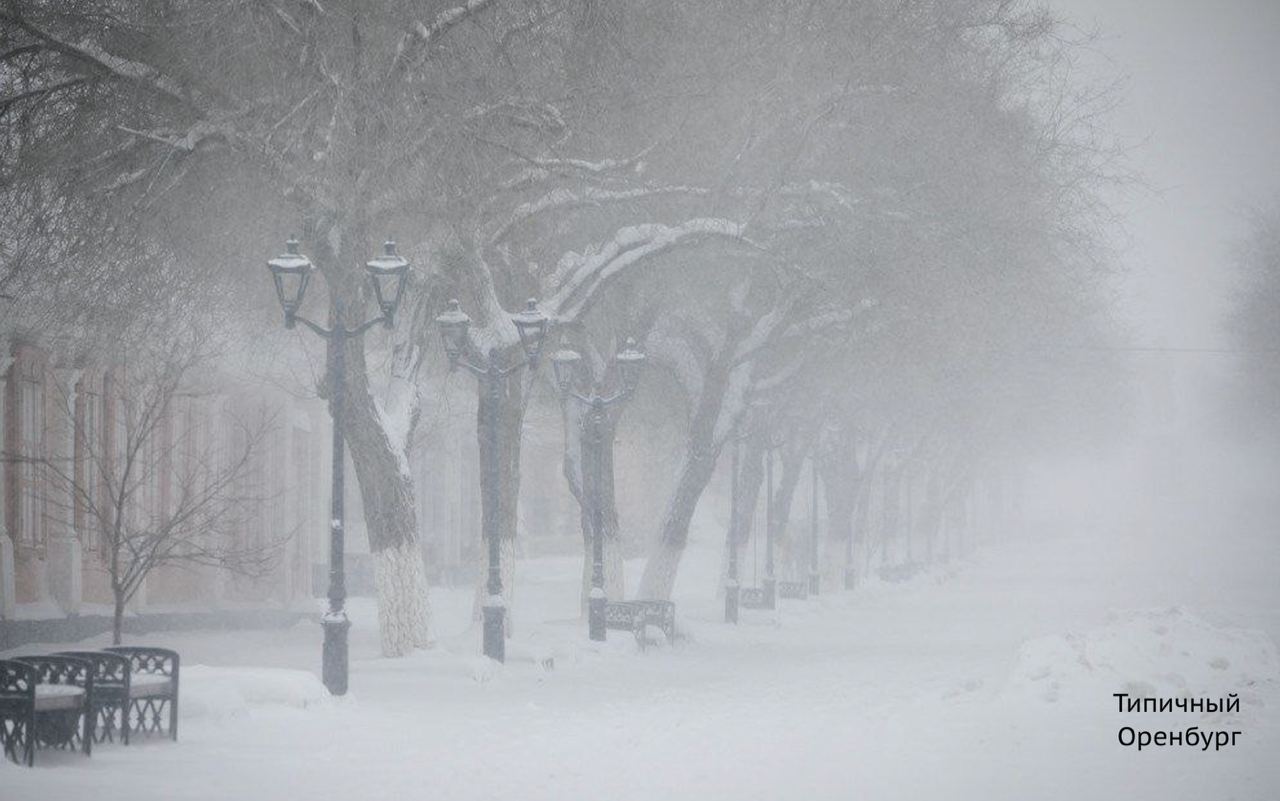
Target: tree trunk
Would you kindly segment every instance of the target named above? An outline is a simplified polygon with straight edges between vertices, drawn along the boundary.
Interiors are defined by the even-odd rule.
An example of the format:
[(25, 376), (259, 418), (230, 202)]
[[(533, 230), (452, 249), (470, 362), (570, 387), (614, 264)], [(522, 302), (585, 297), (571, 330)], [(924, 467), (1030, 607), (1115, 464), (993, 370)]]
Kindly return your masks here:
[(113, 620), (112, 633), (112, 645), (117, 646), (122, 645), (122, 626), (126, 600), (123, 591), (114, 591), (114, 598)]
[[(348, 398), (345, 431), (361, 493), (375, 572), (374, 578), (379, 604), (379, 620), (382, 654), (390, 657), (403, 656), (416, 648), (429, 645), (430, 610), (425, 568), (417, 536), (416, 508), (406, 452), (389, 441), (372, 398), (367, 389)], [(360, 373), (356, 383), (365, 384), (361, 358)]]
[[(371, 392), (362, 339), (350, 339), (345, 353), (346, 397), (343, 427), (361, 494), (375, 573), (375, 586), (378, 594), (381, 649), (384, 656), (397, 657), (429, 644), (430, 611), (426, 573), (417, 536), (416, 506), (407, 450), (410, 425), (406, 425), (403, 441), (392, 441), (383, 414)], [(342, 266), (356, 261), (345, 253), (345, 243), (363, 242), (363, 238), (347, 238), (331, 227), (327, 236), (317, 236), (317, 258), (326, 271), (334, 298), (358, 299)], [(349, 327), (364, 321), (359, 316), (360, 304), (351, 302), (343, 322)]]
[(771, 508), (772, 516), (768, 523), (772, 531), (772, 539), (776, 550), (775, 559), (785, 566), (782, 573), (792, 578), (807, 577), (808, 571), (807, 551), (802, 554), (797, 553), (794, 540), (789, 534), (788, 525), (796, 489), (799, 485), (808, 448), (801, 442), (789, 442), (781, 448), (782, 457), (781, 462), (782, 470), (780, 479), (774, 490)]
[[(735, 485), (736, 497), (731, 497), (730, 502), (735, 508), (731, 511), (730, 522), (732, 530), (729, 538), (738, 550), (738, 580), (741, 585), (746, 576), (744, 556), (748, 553), (747, 546), (751, 540), (760, 493), (764, 479), (763, 459), (764, 451), (762, 439), (755, 437), (746, 437), (737, 447), (741, 448), (738, 464), (738, 479)], [(725, 576), (727, 572), (728, 552), (725, 556)], [(758, 577), (753, 573), (751, 577), (753, 584)]]
[(835, 439), (824, 443), (818, 450), (817, 463), (825, 493), (827, 520), (827, 547), (825, 548), (828, 580), (838, 587), (844, 586), (844, 572), (846, 560), (853, 537), (853, 519), (858, 493), (863, 482), (857, 458), (855, 435), (851, 427), (844, 427), (832, 435)]
[(940, 473), (942, 469), (940, 465), (930, 469), (925, 480), (925, 496), (921, 510), (921, 519), (922, 533), (925, 538), (925, 562), (931, 566), (934, 562), (935, 550), (937, 546), (936, 540), (941, 532), (942, 520), (942, 498)]
[(682, 556), (688, 540), (689, 526), (698, 501), (712, 477), (721, 446), (716, 435), (733, 365), (734, 339), (731, 337), (709, 367), (691, 423), (686, 454), (678, 472), (678, 479), (662, 521), (659, 536), (651, 552), (641, 579), (638, 598), (669, 600)]

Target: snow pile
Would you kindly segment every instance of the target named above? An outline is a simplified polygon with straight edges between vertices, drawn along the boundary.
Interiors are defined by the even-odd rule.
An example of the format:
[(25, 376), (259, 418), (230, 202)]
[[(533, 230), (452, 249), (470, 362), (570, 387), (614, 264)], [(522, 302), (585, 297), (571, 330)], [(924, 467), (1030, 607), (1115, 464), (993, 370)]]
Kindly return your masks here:
[(320, 680), (312, 673), (301, 670), (270, 668), (237, 668), (196, 665), (182, 668), (181, 677), (181, 712), (183, 719), (204, 718), (216, 720), (247, 715), (252, 709), (266, 707), (305, 709), (331, 703), (331, 699)]
[(1085, 633), (1046, 637), (1028, 641), (1021, 648), (1006, 692), (1013, 696), (1032, 697), (1054, 703), (1065, 696), (1078, 697), (1092, 705), (1104, 696), (1113, 707), (1112, 693), (1125, 693), (1134, 698), (1222, 698), (1233, 692), (1241, 698), (1241, 715), (1256, 713), (1280, 688), (1280, 663), (1274, 643), (1261, 631), (1216, 626), (1177, 606), (1169, 609), (1111, 615), (1109, 624)]

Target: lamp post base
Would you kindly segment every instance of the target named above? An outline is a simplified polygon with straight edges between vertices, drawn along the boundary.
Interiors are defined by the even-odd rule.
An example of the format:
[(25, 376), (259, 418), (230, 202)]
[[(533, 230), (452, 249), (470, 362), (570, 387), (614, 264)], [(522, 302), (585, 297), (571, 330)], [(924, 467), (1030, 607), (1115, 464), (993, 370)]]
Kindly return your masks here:
[(348, 689), (348, 634), (351, 624), (344, 611), (326, 613), (322, 621), (324, 636), (322, 659), (322, 680), (331, 695), (340, 696), (345, 695)]
[(607, 599), (603, 593), (593, 590), (589, 599), (588, 616), (589, 639), (593, 641), (606, 641), (606, 627), (605, 610)]
[(776, 591), (776, 578), (772, 576), (766, 576), (762, 581), (763, 599), (764, 607), (770, 610), (775, 609), (777, 596)]
[(505, 607), (495, 605), (485, 605), (483, 609), (483, 651), (484, 655), (499, 662), (505, 662), (505, 636), (504, 627)]
[(734, 580), (726, 584), (725, 591), (725, 622), (729, 624), (737, 624), (739, 621), (739, 612), (740, 590), (739, 584)]

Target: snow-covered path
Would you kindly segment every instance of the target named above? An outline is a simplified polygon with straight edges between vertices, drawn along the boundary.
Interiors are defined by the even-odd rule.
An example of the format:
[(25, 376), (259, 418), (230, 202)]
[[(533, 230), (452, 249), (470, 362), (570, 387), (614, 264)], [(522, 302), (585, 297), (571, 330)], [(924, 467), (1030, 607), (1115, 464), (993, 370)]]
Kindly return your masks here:
[[(521, 636), (506, 667), (494, 669), (475, 655), (477, 634), (458, 630), (433, 650), (405, 660), (378, 660), (371, 607), (356, 603), (352, 696), (330, 703), (313, 677), (279, 669), (314, 670), (319, 631), (307, 624), (286, 632), (205, 633), (155, 638), (182, 649), (186, 671), (182, 742), (101, 748), (91, 760), (45, 754), (36, 771), (0, 767), (0, 797), (6, 801), (92, 796), (104, 799), (442, 798), (447, 799), (953, 799), (1273, 799), (1280, 797), (1277, 668), (1272, 644), (1235, 626), (1274, 629), (1280, 619), (1269, 574), (1278, 563), (1275, 543), (1244, 537), (1210, 557), (1191, 541), (1117, 541), (1114, 534), (998, 545), (908, 585), (877, 585), (808, 602), (786, 602), (775, 617), (752, 612), (736, 630), (715, 622), (720, 608), (711, 594), (715, 548), (695, 549), (676, 593), (690, 640), (642, 653), (617, 633), (598, 651), (582, 642), (585, 627), (576, 620), (573, 560), (543, 560), (523, 564)], [(1245, 704), (1239, 719), (1223, 722), (1185, 715), (1118, 715), (1111, 693), (1132, 685), (1216, 697), (1240, 690)], [(1239, 746), (1218, 752), (1176, 748), (1137, 750), (1116, 743), (1123, 725), (1178, 730), (1191, 726), (1244, 730)], [(434, 610), (443, 631), (468, 619), (469, 592), (437, 591)], [(556, 669), (543, 671), (528, 655), (551, 653)]]

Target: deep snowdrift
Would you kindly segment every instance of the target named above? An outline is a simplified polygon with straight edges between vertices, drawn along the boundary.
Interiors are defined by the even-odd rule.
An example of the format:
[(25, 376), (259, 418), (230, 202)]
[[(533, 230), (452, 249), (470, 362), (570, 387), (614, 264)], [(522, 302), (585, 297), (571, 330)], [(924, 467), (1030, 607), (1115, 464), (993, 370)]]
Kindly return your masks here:
[[(99, 799), (571, 799), (983, 799), (1275, 799), (1280, 797), (1278, 659), (1270, 634), (1251, 630), (1275, 623), (1274, 584), (1275, 542), (1259, 538), (1209, 552), (1190, 542), (1130, 543), (1141, 560), (1118, 559), (1116, 535), (1000, 544), (901, 584), (871, 582), (857, 592), (786, 603), (775, 613), (744, 613), (742, 626), (723, 626), (714, 592), (718, 534), (711, 528), (693, 544), (676, 590), (684, 641), (639, 652), (629, 638), (615, 634), (600, 648), (588, 643), (576, 610), (580, 564), (569, 558), (521, 563), (519, 633), (504, 667), (479, 659), (469, 590), (435, 591), (432, 601), (440, 627), (437, 648), (397, 660), (379, 659), (375, 612), (366, 601), (353, 602), (352, 694), (329, 700), (316, 678), (321, 632), (310, 623), (275, 632), (205, 632), (147, 638), (180, 649), (184, 658), (182, 740), (99, 748), (91, 759), (42, 751), (37, 769), (0, 768), (0, 800)], [(1194, 726), (1242, 730), (1238, 746), (1222, 750), (1125, 748), (1116, 741), (1120, 726), (1174, 729)], [(1240, 695), (1238, 715), (1117, 713), (1114, 692), (1165, 697)], [(1214, 582), (1181, 580), (1196, 574), (1219, 576)]]

